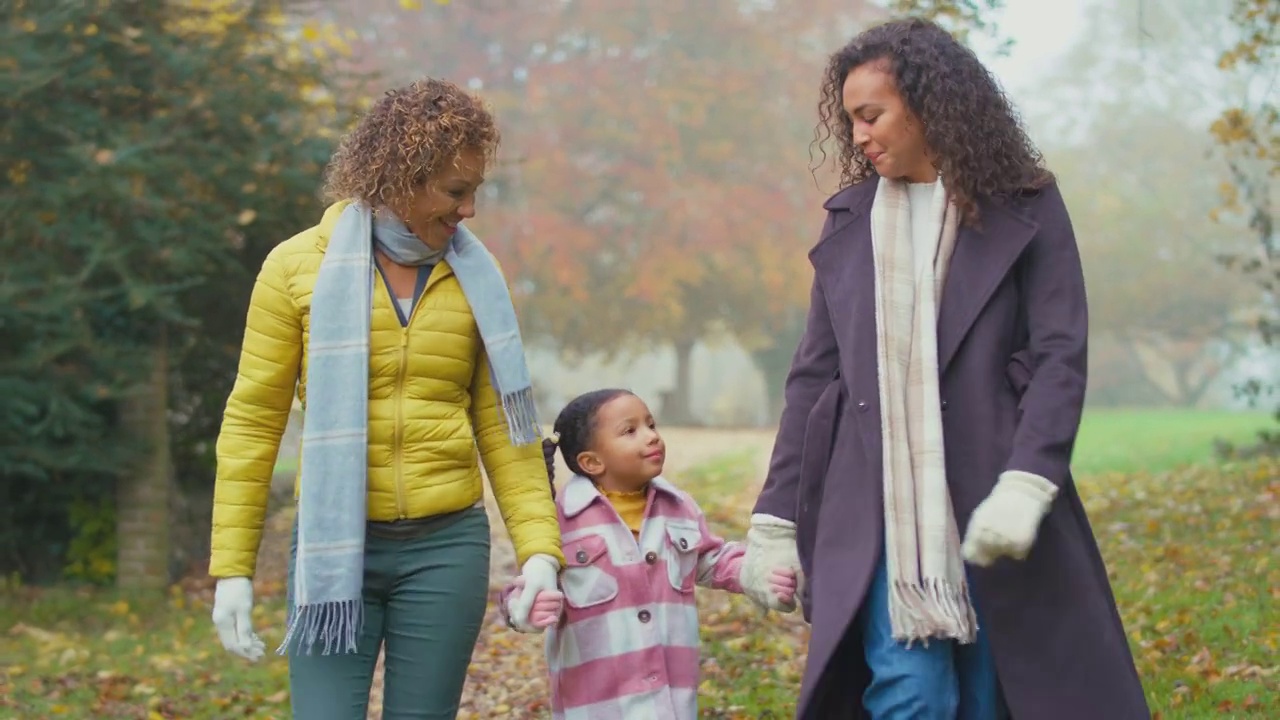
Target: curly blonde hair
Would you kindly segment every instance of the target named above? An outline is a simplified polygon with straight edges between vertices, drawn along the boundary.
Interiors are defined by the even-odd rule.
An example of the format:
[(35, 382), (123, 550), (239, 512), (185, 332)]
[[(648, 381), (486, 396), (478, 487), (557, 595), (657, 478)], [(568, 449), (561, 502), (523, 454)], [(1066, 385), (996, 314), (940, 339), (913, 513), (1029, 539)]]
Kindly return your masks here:
[(496, 152), (500, 137), (493, 115), (479, 98), (444, 80), (426, 78), (406, 86), (388, 91), (343, 139), (328, 164), (323, 195), (330, 202), (345, 200), (361, 201), (373, 208), (386, 206), (400, 211), (407, 206), (414, 193), (433, 172), (465, 150), (480, 150), (489, 161)]

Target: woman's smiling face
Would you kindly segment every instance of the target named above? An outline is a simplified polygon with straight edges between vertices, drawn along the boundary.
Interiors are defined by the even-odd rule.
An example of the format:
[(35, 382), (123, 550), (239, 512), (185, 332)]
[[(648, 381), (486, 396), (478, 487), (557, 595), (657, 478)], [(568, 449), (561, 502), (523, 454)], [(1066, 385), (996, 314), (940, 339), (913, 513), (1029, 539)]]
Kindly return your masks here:
[(461, 152), (451, 161), (445, 163), (419, 186), (409, 200), (409, 207), (405, 210), (395, 209), (399, 217), (422, 242), (436, 251), (446, 248), (460, 221), (474, 217), (476, 213), (476, 192), (485, 179), (486, 159), (482, 149), (468, 149)]
[(843, 106), (852, 123), (853, 141), (862, 151), (881, 177), (912, 182), (933, 182), (938, 175), (930, 160), (921, 122), (910, 110), (898, 90), (887, 60), (867, 62), (855, 68), (847, 75), (843, 88)]

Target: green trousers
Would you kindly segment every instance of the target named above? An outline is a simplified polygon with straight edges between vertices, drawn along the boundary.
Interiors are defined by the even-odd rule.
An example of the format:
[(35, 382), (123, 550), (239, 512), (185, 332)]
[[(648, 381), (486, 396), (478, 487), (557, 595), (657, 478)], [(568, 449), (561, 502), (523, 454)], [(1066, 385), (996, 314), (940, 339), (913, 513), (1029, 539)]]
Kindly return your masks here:
[[(289, 656), (289, 677), (292, 709), (295, 720), (365, 720), (379, 648), (385, 643), (383, 720), (455, 720), (466, 674), (485, 613), (488, 589), (490, 536), (488, 518), (483, 508), (470, 508), (445, 523), (410, 533), (408, 537), (389, 537), (371, 530), (366, 539), (363, 594), (364, 622), (356, 654)], [(288, 579), (291, 594), (296, 546), (296, 526)]]

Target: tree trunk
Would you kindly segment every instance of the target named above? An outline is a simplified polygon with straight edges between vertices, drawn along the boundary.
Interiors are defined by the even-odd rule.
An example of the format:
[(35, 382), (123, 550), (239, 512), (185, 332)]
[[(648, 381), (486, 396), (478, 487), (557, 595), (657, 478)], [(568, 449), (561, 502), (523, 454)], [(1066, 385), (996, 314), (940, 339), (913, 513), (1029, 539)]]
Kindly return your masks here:
[(779, 422), (784, 403), (784, 394), (786, 379), (804, 330), (805, 316), (794, 317), (774, 338), (772, 345), (751, 352), (752, 361), (761, 373), (765, 386), (769, 425), (775, 425)]
[(676, 375), (674, 388), (664, 399), (662, 410), (664, 423), (686, 426), (699, 424), (695, 420), (691, 411), (691, 385), (692, 353), (695, 342), (682, 340), (673, 343), (676, 357)]
[(118, 552), (117, 586), (122, 589), (164, 589), (170, 581), (171, 469), (167, 412), (168, 404), (168, 370), (166, 336), (162, 330), (152, 351), (150, 374), (147, 380), (122, 407), (122, 431), (130, 438), (137, 438), (145, 445), (135, 470), (117, 481), (117, 530)]
[(767, 423), (774, 426), (779, 422), (783, 406), (786, 377), (790, 367), (793, 350), (785, 350), (778, 346), (768, 348), (751, 352), (751, 359), (760, 372), (764, 382), (767, 407)]

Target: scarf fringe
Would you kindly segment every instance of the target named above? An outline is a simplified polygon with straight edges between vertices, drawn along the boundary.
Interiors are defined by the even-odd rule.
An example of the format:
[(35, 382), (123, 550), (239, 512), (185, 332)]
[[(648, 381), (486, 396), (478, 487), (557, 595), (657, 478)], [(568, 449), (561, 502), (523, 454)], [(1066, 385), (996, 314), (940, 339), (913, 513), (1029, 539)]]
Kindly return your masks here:
[(925, 580), (922, 585), (906, 581), (898, 581), (893, 584), (891, 592), (890, 615), (893, 636), (896, 641), (905, 643), (908, 648), (915, 642), (920, 642), (927, 648), (930, 639), (954, 640), (962, 644), (972, 644), (976, 639), (978, 624), (966, 584), (957, 585), (942, 579)]
[(538, 442), (541, 438), (541, 431), (537, 419), (536, 407), (531, 386), (518, 391), (504, 394), (501, 400), (508, 427), (510, 437), (514, 445), (521, 446)]
[(364, 619), (364, 606), (362, 598), (352, 600), (336, 601), (298, 606), (291, 609), (285, 636), (277, 651), (278, 655), (290, 654), (290, 645), (295, 656), (311, 655), (317, 642), (324, 643), (320, 655), (357, 653), (359, 635)]

